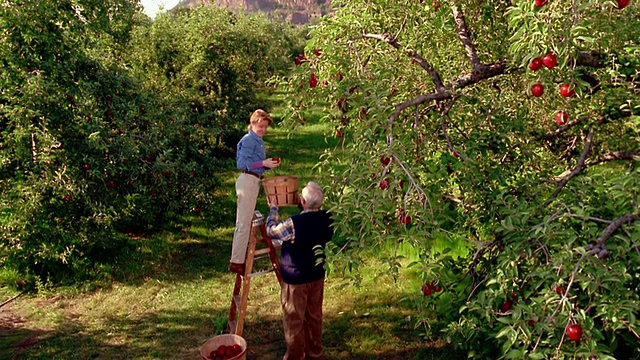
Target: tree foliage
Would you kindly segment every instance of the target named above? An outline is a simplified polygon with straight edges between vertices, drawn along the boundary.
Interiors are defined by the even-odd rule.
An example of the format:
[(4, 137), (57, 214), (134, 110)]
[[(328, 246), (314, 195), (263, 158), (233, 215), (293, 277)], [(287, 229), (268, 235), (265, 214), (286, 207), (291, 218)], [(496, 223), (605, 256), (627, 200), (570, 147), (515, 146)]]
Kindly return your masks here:
[[(637, 3), (621, 8), (614, 2), (551, 1), (538, 7), (533, 0), (481, 2), (371, 0), (367, 1), (336, 1), (336, 12), (311, 29), (312, 37), (294, 74), (283, 79), (283, 85), (297, 96), (291, 98), (287, 117), (292, 128), (303, 125), (308, 104), (326, 104), (325, 120), (336, 127), (328, 136), (342, 136), (342, 145), (324, 153), (321, 167), (338, 230), (346, 240), (329, 251), (338, 269), (357, 268), (363, 253), (382, 249), (389, 243), (410, 243), (422, 252), (421, 260), (411, 265), (421, 267), (424, 280), (445, 290), (417, 299), (423, 312), (419, 322), (435, 336), (443, 334), (454, 346), (467, 349), (474, 358), (591, 358), (636, 356), (640, 334), (639, 309), (640, 224), (639, 192), (640, 52)], [(528, 66), (534, 58), (542, 58), (548, 53), (555, 54), (558, 64), (532, 71)], [(578, 324), (585, 330), (580, 342), (569, 341), (564, 330), (569, 324)], [(544, 86), (544, 95), (535, 98), (529, 89), (537, 82)], [(576, 96), (560, 96), (561, 84), (569, 84)], [(398, 257), (393, 253), (387, 260), (392, 271), (397, 271)], [(432, 250), (442, 243), (449, 244), (443, 251)], [(568, 118), (555, 116), (563, 110)]]
[(125, 233), (157, 230), (168, 220), (181, 215), (212, 216), (221, 211), (212, 200), (219, 181), (218, 176), (233, 155), (236, 133), (243, 131), (253, 107), (261, 105), (255, 94), (262, 90), (266, 79), (290, 65), (282, 59), (303, 41), (298, 33), (263, 17), (237, 16), (215, 7), (164, 15), (155, 22), (143, 15), (137, 1), (126, 0), (94, 1), (70, 1), (6, 2), (0, 5), (1, 17), (0, 122), (2, 130), (0, 141), (0, 257), (4, 268), (18, 273), (22, 284), (38, 279), (58, 283), (113, 276), (136, 247)]

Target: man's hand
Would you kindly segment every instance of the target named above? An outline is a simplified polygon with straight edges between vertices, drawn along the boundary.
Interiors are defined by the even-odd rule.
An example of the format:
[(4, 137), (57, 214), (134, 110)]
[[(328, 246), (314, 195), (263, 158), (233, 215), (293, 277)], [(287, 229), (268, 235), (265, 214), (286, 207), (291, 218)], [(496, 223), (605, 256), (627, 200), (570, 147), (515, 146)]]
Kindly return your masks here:
[(278, 209), (278, 205), (276, 199), (277, 199), (276, 196), (267, 196), (267, 202), (270, 209), (276, 207), (274, 208)]

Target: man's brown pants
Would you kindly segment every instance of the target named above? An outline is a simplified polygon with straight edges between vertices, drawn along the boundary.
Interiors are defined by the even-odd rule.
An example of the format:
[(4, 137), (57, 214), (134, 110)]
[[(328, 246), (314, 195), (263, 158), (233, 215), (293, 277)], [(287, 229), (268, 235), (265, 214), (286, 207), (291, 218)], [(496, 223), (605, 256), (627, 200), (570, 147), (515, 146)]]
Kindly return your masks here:
[(309, 360), (324, 359), (324, 354), (322, 344), (322, 309), (324, 286), (324, 278), (313, 282), (296, 285), (288, 284), (282, 281), (281, 296), (281, 301), (283, 312), (283, 320), (285, 340), (287, 347), (287, 351), (283, 360)]

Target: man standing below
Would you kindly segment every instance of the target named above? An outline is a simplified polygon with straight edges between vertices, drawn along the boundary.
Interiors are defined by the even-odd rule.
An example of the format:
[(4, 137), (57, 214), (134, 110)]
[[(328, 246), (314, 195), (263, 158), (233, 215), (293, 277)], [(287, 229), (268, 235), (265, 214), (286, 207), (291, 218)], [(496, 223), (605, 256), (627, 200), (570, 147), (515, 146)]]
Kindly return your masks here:
[(322, 340), (322, 311), (325, 271), (323, 266), (326, 258), (324, 252), (326, 243), (331, 240), (333, 233), (331, 214), (325, 210), (320, 210), (323, 200), (323, 191), (317, 183), (309, 182), (302, 191), (300, 201), (304, 211), (281, 222), (278, 221), (278, 207), (270, 203), (270, 214), (267, 220), (267, 233), (272, 240), (282, 241), (281, 256), (281, 272), (282, 276), (281, 299), (285, 340), (288, 348), (283, 360), (307, 360), (324, 359)]

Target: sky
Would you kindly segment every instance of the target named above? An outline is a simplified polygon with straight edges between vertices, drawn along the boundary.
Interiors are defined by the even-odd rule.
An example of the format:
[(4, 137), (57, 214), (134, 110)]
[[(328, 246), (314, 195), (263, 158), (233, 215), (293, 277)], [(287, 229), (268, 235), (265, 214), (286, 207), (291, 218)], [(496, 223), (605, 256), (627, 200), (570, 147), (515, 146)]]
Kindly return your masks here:
[(143, 7), (146, 14), (152, 18), (155, 18), (156, 14), (159, 10), (160, 5), (164, 5), (164, 12), (172, 8), (179, 3), (179, 0), (140, 0), (140, 2)]

